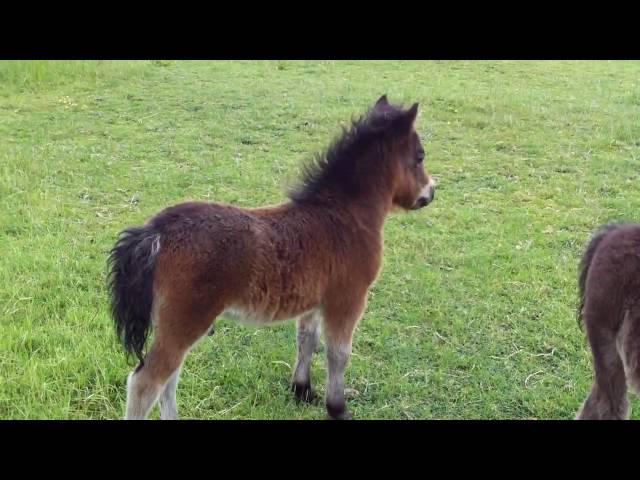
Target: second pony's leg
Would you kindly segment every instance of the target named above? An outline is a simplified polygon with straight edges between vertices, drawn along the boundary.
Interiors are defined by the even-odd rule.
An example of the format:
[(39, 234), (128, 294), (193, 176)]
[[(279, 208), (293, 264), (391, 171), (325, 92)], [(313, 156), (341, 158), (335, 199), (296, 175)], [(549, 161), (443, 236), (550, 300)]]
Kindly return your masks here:
[(292, 389), (296, 397), (299, 401), (312, 402), (316, 397), (315, 393), (311, 386), (310, 370), (313, 354), (316, 352), (319, 341), (320, 331), (320, 321), (321, 315), (317, 312), (312, 312), (298, 319), (297, 324), (297, 359), (292, 381)]
[(577, 415), (576, 419), (592, 420), (603, 419), (627, 419), (629, 414), (629, 403), (627, 397), (627, 386), (624, 367), (617, 346), (617, 338), (618, 332), (612, 329), (609, 319), (610, 313), (603, 309), (592, 309), (585, 309), (584, 318), (594, 364), (595, 380), (590, 393)]
[(618, 344), (620, 353), (622, 357), (628, 386), (633, 393), (640, 396), (640, 306), (634, 306), (627, 312), (620, 332), (618, 336)]

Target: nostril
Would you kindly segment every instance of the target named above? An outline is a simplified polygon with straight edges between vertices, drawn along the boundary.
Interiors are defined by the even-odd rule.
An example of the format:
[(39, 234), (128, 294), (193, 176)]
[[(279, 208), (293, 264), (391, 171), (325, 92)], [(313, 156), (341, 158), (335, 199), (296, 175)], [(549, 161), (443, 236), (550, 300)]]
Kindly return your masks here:
[[(411, 209), (419, 209), (429, 205), (432, 200), (432, 196), (430, 191), (428, 196), (421, 196), (417, 198), (414, 205)], [(427, 191), (425, 194), (426, 195)]]

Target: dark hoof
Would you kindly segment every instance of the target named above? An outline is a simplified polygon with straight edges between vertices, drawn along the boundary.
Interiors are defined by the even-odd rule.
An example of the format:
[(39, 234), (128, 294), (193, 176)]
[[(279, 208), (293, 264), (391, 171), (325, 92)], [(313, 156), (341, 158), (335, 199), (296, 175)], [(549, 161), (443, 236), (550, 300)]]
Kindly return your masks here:
[(346, 409), (346, 403), (338, 406), (334, 406), (328, 403), (326, 406), (329, 417), (334, 420), (352, 420), (353, 418), (352, 414)]
[(315, 403), (317, 400), (317, 396), (315, 392), (312, 388), (310, 384), (299, 384), (293, 383), (290, 389), (294, 392), (296, 399), (300, 402), (311, 403)]

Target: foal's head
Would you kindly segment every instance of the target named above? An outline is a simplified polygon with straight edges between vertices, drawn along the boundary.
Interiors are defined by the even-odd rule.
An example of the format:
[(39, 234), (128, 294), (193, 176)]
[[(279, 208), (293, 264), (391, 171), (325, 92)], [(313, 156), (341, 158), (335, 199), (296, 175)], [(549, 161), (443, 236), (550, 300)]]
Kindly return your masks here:
[(383, 198), (393, 206), (409, 210), (421, 208), (433, 201), (435, 190), (435, 183), (425, 170), (425, 152), (414, 125), (418, 111), (417, 103), (407, 110), (389, 103), (385, 94), (378, 100), (368, 114), (358, 120), (323, 154), (317, 157), (315, 162), (307, 166), (301, 186), (289, 196), (298, 203), (322, 201), (332, 198), (356, 200), (360, 202), (374, 201)]
[(380, 122), (383, 126), (386, 139), (384, 143), (386, 171), (392, 180), (391, 184), (393, 193), (392, 200), (394, 206), (406, 209), (417, 209), (427, 206), (435, 197), (435, 182), (425, 169), (425, 151), (415, 127), (415, 123), (418, 112), (418, 104), (416, 103), (406, 111), (399, 107), (389, 104), (385, 94), (378, 100), (369, 116), (372, 123)]

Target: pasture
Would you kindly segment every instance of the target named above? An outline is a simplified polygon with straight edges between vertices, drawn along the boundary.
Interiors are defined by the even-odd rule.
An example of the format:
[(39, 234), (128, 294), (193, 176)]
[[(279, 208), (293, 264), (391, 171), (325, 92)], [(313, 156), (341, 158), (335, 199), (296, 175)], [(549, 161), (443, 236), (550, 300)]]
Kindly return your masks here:
[[(0, 419), (114, 419), (123, 417), (127, 375), (131, 369), (114, 334), (105, 288), (106, 258), (121, 229), (142, 223), (164, 207), (187, 200), (209, 200), (251, 207), (284, 202), (286, 188), (296, 182), (302, 163), (326, 146), (352, 118), (365, 112), (384, 92), (393, 102), (420, 103), (419, 129), (426, 151), (426, 167), (439, 180), (435, 201), (422, 211), (394, 213), (386, 222), (384, 264), (353, 342), (353, 356), (346, 372), (350, 408), (356, 419), (572, 419), (592, 384), (591, 354), (576, 320), (578, 261), (589, 238), (598, 226), (612, 221), (640, 221), (640, 62), (394, 61), (266, 61), (0, 62)], [(205, 338), (186, 359), (177, 396), (182, 419), (325, 419), (325, 407), (297, 404), (288, 387), (295, 359), (295, 328), (292, 322), (258, 330), (221, 318), (213, 336)], [(318, 393), (324, 393), (325, 363), (322, 353), (314, 358), (312, 373)], [(640, 402), (632, 399), (632, 418), (640, 419)]]

